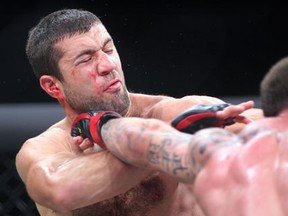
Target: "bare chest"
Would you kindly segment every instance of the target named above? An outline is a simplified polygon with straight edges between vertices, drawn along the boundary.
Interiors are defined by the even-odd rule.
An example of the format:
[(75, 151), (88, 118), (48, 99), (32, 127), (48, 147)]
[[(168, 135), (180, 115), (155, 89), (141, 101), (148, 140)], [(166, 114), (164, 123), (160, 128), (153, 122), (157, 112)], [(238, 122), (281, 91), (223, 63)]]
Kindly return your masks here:
[(150, 214), (150, 212), (165, 202), (165, 198), (167, 190), (160, 177), (153, 177), (152, 179), (148, 179), (144, 181), (140, 184), (125, 193), (108, 200), (103, 201), (80, 209), (74, 210), (73, 213), (74, 216), (88, 216), (86, 215), (93, 216), (145, 216)]

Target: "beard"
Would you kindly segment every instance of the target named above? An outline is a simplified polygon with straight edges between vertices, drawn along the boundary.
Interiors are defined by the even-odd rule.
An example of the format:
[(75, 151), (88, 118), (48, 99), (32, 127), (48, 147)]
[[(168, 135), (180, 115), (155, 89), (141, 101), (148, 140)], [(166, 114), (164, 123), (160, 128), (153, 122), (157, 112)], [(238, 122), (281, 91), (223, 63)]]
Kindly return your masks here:
[(118, 113), (123, 116), (126, 114), (129, 108), (130, 104), (130, 99), (126, 88), (124, 85), (124, 88), (117, 92), (113, 94), (108, 94), (113, 97), (106, 98), (108, 97), (98, 97), (94, 95), (84, 95), (78, 92), (73, 91), (72, 89), (67, 86), (68, 87), (64, 87), (64, 92), (66, 96), (66, 99), (68, 103), (74, 110), (78, 114), (90, 111), (105, 110), (114, 111)]

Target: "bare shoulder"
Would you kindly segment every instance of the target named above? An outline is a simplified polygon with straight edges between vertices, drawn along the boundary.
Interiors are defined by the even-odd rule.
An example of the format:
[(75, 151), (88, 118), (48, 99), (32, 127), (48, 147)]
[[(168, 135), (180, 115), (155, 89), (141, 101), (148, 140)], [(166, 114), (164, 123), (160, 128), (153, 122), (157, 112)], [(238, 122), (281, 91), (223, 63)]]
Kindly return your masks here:
[[(72, 137), (70, 136), (69, 132), (62, 127), (62, 123), (57, 123), (52, 126), (45, 131), (38, 135), (30, 138), (25, 141), (16, 156), (16, 167), (18, 172), (22, 179), (25, 179), (28, 170), (31, 164), (44, 158), (48, 155), (54, 154), (60, 152), (71, 152), (71, 141)], [(59, 124), (59, 126), (56, 125)]]
[(173, 118), (180, 113), (185, 110), (191, 107), (192, 106), (199, 104), (212, 104), (223, 103), (223, 101), (217, 98), (206, 96), (202, 96), (192, 95), (190, 96), (186, 96), (179, 98), (174, 98), (172, 97), (166, 98), (160, 101), (153, 106), (148, 114), (148, 117), (156, 118), (168, 122), (172, 121)]
[(260, 124), (256, 122), (255, 123), (251, 123), (246, 126), (242, 131), (240, 131), (238, 135), (239, 135), (245, 144), (246, 147), (251, 142), (257, 142), (257, 140), (262, 138), (263, 137), (270, 137), (270, 136), (274, 137), (279, 132), (269, 126)]
[(61, 127), (53, 126), (52, 126), (45, 131), (38, 135), (34, 137), (32, 137), (26, 140), (22, 146), (19, 152), (20, 153), (23, 151), (34, 151), (39, 153), (49, 151), (58, 151), (66, 147), (67, 140), (71, 138), (69, 131), (68, 131)]
[(56, 123), (43, 132), (36, 136), (30, 138), (25, 141), (20, 150), (20, 153), (22, 149), (32, 149), (36, 150), (38, 152), (42, 152), (41, 149), (52, 148), (57, 146), (57, 150), (60, 147), (59, 142), (65, 140), (70, 137), (70, 133), (68, 124), (67, 123), (66, 119), (64, 119)]
[(66, 117), (61, 120), (50, 126), (47, 130), (49, 130), (55, 128), (64, 129), (62, 130), (69, 131), (71, 128), (71, 122), (70, 124), (67, 117)]
[(283, 131), (276, 130), (273, 128), (266, 125), (256, 124), (249, 124), (244, 130), (240, 132), (239, 136), (241, 136), (245, 143), (241, 152), (241, 154), (239, 154), (239, 158), (245, 162), (245, 166), (253, 166), (259, 164), (262, 162), (267, 160), (267, 158), (276, 158), (281, 150), (287, 146), (287, 132)]
[[(266, 125), (251, 123), (242, 131), (238, 134), (239, 138), (243, 140), (243, 145), (236, 148), (229, 149), (221, 152), (204, 166), (197, 178), (195, 184), (194, 191), (200, 204), (212, 215), (234, 215), (226, 208), (222, 209), (218, 206), (224, 206), (228, 203), (232, 206), (240, 205), (240, 209), (245, 210), (242, 215), (247, 212), (254, 213), (254, 215), (275, 215), (274, 209), (280, 209), (279, 202), (281, 206), (281, 200), (287, 200), (287, 184), (283, 177), (287, 175), (287, 159), (288, 151), (282, 148), (286, 149), (287, 143), (287, 132), (283, 131), (278, 131)], [(251, 206), (259, 205), (260, 202), (266, 205), (261, 208), (250, 210)], [(262, 209), (267, 213), (263, 214)], [(287, 204), (283, 201), (283, 206)], [(270, 206), (266, 204), (272, 203)], [(273, 204), (274, 208), (270, 208)], [(258, 210), (262, 211), (260, 214)]]
[(150, 115), (152, 109), (153, 111), (153, 107), (157, 104), (164, 100), (171, 99), (171, 97), (163, 95), (153, 95), (134, 93), (129, 93), (129, 94), (131, 101), (131, 108), (128, 113), (127, 116), (131, 117), (139, 117), (148, 118)]
[(196, 193), (201, 193), (200, 187), (203, 191), (208, 190), (207, 186), (211, 188), (220, 188), (227, 183), (230, 178), (241, 182), (247, 178), (247, 170), (254, 164), (258, 163), (260, 159), (258, 155), (262, 153), (254, 147), (259, 147), (265, 143), (262, 138), (271, 133), (270, 132), (269, 128), (260, 127), (257, 125), (252, 123), (238, 134), (233, 133), (227, 130), (221, 129), (220, 128), (206, 129), (201, 130), (195, 134), (200, 143), (206, 146), (206, 150), (209, 155), (209, 159), (199, 174), (196, 180)]

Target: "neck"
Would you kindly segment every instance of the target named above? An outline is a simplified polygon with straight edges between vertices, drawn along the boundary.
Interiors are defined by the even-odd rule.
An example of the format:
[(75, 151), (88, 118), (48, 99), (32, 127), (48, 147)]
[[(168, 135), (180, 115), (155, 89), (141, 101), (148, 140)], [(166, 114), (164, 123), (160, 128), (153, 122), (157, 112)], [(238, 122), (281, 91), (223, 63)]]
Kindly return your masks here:
[[(60, 99), (58, 99), (59, 104), (60, 104), (64, 111), (66, 115), (67, 119), (67, 120), (71, 125), (72, 123), (79, 113), (78, 113), (68, 104), (66, 100)], [(127, 110), (126, 114), (123, 114), (123, 116), (137, 116), (136, 112), (134, 111), (136, 110), (131, 101), (130, 100), (130, 104), (128, 109)]]
[(67, 121), (70, 122), (68, 123), (72, 125), (73, 120), (75, 119), (78, 114), (75, 111), (66, 101), (58, 99), (59, 104), (60, 104), (64, 111), (66, 115), (67, 119)]

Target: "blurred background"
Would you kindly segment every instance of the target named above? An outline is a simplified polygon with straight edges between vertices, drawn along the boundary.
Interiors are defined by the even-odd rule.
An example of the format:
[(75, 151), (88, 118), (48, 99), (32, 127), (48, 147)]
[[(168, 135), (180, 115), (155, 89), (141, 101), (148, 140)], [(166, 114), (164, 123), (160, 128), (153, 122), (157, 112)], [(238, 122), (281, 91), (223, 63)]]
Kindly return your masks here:
[(259, 90), (259, 84), (264, 75), (275, 62), (288, 54), (287, 40), (288, 36), (287, 25), (288, 20), (287, 3), (254, 1), (207, 1), (155, 0), (123, 2), (114, 0), (89, 0), (25, 1), (11, 2), (0, 6), (0, 60), (1, 64), (0, 93), (1, 144), (0, 185), (0, 215), (37, 215), (35, 207), (27, 195), (23, 184), (16, 173), (14, 163), (16, 153), (27, 138), (37, 135), (49, 126), (63, 117), (64, 113), (55, 100), (49, 97), (40, 88), (37, 80), (34, 76), (25, 54), (25, 48), (28, 32), (42, 17), (56, 10), (66, 8), (83, 8), (95, 13), (99, 16), (112, 36), (121, 58), (127, 86), (130, 91), (152, 94), (163, 94), (179, 97), (190, 94), (207, 95), (221, 98), (229, 102), (235, 103), (252, 99), (256, 102), (256, 106), (261, 107), (258, 96)]

